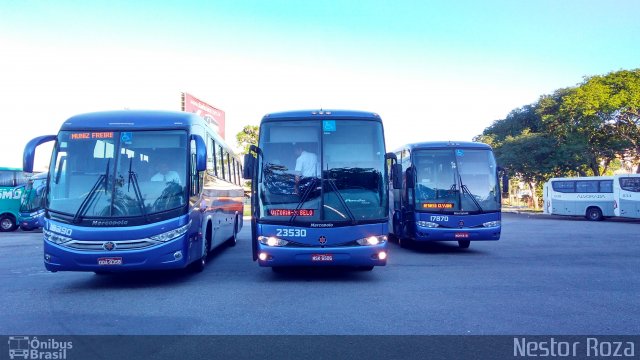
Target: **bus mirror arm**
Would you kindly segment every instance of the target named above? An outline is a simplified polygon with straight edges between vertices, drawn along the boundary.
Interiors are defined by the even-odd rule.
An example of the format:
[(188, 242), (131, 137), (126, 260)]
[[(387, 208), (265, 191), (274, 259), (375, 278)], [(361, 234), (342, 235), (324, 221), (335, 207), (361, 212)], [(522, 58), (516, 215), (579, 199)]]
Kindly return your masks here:
[(50, 141), (54, 141), (56, 139), (56, 135), (47, 135), (43, 136), (37, 137), (29, 141), (25, 146), (23, 153), (23, 171), (31, 173), (33, 171), (35, 152), (37, 147), (42, 144)]

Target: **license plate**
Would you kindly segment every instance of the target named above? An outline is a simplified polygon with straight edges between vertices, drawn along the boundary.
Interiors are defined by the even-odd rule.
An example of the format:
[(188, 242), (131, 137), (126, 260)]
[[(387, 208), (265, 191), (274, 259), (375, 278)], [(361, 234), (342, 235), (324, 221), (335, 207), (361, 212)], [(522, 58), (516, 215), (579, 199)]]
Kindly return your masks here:
[(464, 239), (469, 238), (469, 233), (455, 233), (455, 238), (458, 239)]
[(311, 261), (324, 262), (329, 262), (333, 261), (333, 255), (331, 254), (313, 254), (311, 259), (313, 260)]
[(122, 265), (122, 258), (120, 257), (109, 257), (105, 258), (98, 258), (98, 265)]

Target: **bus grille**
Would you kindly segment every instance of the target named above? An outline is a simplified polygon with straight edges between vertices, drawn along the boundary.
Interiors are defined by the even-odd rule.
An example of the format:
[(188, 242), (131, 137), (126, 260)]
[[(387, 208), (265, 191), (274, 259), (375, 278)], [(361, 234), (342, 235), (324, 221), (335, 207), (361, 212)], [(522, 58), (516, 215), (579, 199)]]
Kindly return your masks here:
[(337, 244), (326, 245), (316, 244), (308, 244), (293, 242), (290, 240), (286, 240), (290, 242), (284, 247), (306, 247), (315, 248), (336, 247), (344, 247), (361, 246), (355, 241), (350, 241), (345, 243)]
[[(161, 243), (150, 239), (139, 239), (137, 240), (111, 241), (115, 246), (113, 249), (115, 251), (120, 251), (135, 250), (147, 248), (155, 245)], [(109, 241), (86, 241), (73, 240), (62, 245), (70, 248), (79, 250), (96, 251), (105, 251), (104, 244)]]

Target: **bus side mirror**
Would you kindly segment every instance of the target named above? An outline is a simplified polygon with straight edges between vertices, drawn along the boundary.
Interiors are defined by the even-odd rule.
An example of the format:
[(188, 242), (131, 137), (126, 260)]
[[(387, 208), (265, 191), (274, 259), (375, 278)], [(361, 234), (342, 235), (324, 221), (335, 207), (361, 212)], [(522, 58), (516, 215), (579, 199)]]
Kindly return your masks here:
[(246, 181), (252, 179), (252, 178), (254, 171), (256, 158), (250, 153), (244, 155), (244, 160), (243, 177)]
[(201, 136), (197, 135), (191, 135), (191, 139), (195, 141), (196, 149), (196, 169), (198, 172), (206, 170), (206, 162), (207, 154), (206, 145), (204, 141)]
[(508, 193), (509, 191), (509, 179), (507, 175), (506, 174), (502, 176), (502, 192), (504, 193)]
[(411, 167), (406, 170), (406, 187), (409, 188), (414, 188), (415, 186), (415, 178), (413, 168), (412, 169)]
[(394, 189), (401, 189), (402, 187), (402, 165), (400, 164), (393, 164), (392, 167), (391, 171), (392, 179), (392, 185)]
[(34, 160), (36, 149), (39, 145), (47, 142), (56, 140), (56, 135), (48, 135), (44, 136), (37, 137), (29, 141), (25, 146), (23, 153), (23, 171), (29, 173), (33, 172)]

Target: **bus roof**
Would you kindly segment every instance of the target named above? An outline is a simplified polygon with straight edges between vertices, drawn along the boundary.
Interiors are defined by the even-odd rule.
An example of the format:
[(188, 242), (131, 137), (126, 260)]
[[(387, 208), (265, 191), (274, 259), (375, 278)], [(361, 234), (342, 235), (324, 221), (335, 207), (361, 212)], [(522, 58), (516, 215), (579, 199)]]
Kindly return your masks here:
[(262, 119), (262, 122), (267, 122), (285, 120), (308, 120), (312, 118), (315, 119), (336, 119), (359, 120), (364, 120), (381, 121), (380, 117), (377, 113), (351, 110), (320, 109), (318, 110), (302, 110), (279, 112), (266, 114)]
[(486, 149), (490, 150), (491, 148), (488, 144), (476, 142), (454, 141), (433, 141), (429, 142), (423, 142), (406, 144), (395, 150), (398, 151), (407, 148), (410, 150), (433, 149), (460, 148), (473, 149)]
[(86, 113), (73, 116), (64, 122), (60, 130), (98, 130), (119, 128), (118, 129), (136, 128), (153, 129), (184, 129), (195, 123), (207, 126), (203, 119), (196, 115), (191, 113), (175, 111), (123, 110), (110, 111)]

